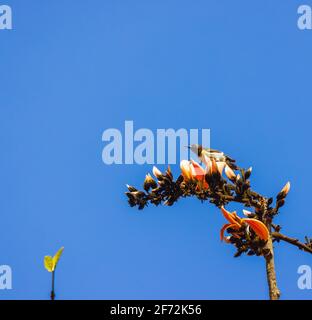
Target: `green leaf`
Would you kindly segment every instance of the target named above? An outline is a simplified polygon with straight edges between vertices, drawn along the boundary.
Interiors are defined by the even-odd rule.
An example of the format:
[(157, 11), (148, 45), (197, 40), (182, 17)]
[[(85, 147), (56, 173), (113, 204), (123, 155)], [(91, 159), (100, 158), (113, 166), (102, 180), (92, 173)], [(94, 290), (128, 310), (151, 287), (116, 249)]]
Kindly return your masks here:
[(54, 256), (53, 259), (53, 269), (54, 271), (62, 254), (64, 249), (64, 247), (61, 247)]
[(54, 268), (53, 258), (50, 256), (45, 256), (44, 259), (44, 266), (48, 272), (53, 272)]

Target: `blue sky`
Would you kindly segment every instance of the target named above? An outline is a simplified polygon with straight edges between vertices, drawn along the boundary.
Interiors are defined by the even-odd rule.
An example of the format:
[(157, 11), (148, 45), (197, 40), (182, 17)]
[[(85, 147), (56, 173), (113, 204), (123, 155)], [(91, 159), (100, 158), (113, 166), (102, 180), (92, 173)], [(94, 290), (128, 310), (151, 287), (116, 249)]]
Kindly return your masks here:
[[(252, 184), (255, 190), (273, 197), (289, 179), (293, 187), (277, 221), (286, 234), (301, 238), (312, 233), (312, 212), (309, 206), (311, 171), (310, 125), (311, 119), (312, 31), (300, 31), (297, 27), (297, 9), (301, 1), (268, 0), (150, 1), (74, 1), (6, 0), (3, 4), (11, 5), (13, 12), (13, 31), (0, 31), (0, 148), (0, 185), (1, 245), (0, 264), (9, 264), (13, 271), (13, 289), (9, 291), (0, 290), (0, 299), (48, 299), (51, 278), (43, 266), (43, 255), (54, 254), (62, 244), (65, 249), (56, 274), (56, 293), (58, 299), (267, 299), (267, 289), (263, 259), (255, 257), (233, 258), (234, 248), (219, 241), (219, 229), (225, 221), (218, 210), (208, 203), (202, 204), (194, 199), (182, 200), (172, 207), (149, 207), (142, 212), (128, 206), (124, 195), (126, 183), (140, 186), (146, 173), (152, 169), (150, 165), (105, 165), (100, 158), (104, 144), (101, 140), (102, 132), (109, 127), (123, 130), (124, 120), (133, 120), (136, 129), (143, 128), (211, 128), (211, 147), (222, 149), (236, 159), (241, 166), (253, 166)], [(276, 264), (279, 285), (284, 299), (312, 299), (312, 290), (299, 290), (297, 286), (297, 268), (303, 264), (312, 265), (312, 257), (286, 244), (276, 245)], [(178, 175), (178, 165), (173, 167), (174, 174)]]

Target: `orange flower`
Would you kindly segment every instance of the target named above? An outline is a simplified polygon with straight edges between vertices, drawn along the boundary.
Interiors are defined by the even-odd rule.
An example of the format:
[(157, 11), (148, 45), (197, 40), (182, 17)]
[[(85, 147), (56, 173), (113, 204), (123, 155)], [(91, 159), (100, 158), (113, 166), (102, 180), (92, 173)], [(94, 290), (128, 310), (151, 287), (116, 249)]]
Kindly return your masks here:
[(208, 183), (206, 182), (205, 177), (206, 172), (205, 171), (196, 161), (192, 160), (191, 161), (191, 170), (193, 178), (195, 178), (199, 183), (199, 187), (201, 188), (208, 189), (209, 187)]
[(182, 160), (180, 163), (180, 168), (183, 176), (186, 181), (189, 180), (191, 180), (191, 173), (190, 162), (186, 160)]
[(208, 184), (205, 180), (205, 171), (197, 162), (193, 160), (189, 161), (185, 160), (181, 160), (180, 165), (181, 171), (185, 181), (190, 181), (194, 180), (198, 182), (199, 186), (200, 187), (204, 188), (208, 188)]
[[(229, 223), (224, 225), (221, 229), (220, 233), (221, 241), (223, 240), (227, 241), (225, 237), (224, 236), (224, 232), (228, 229), (232, 228), (230, 229), (238, 230), (245, 224), (249, 225), (254, 232), (256, 233), (259, 238), (266, 241), (267, 240), (269, 236), (269, 232), (267, 228), (264, 223), (259, 220), (252, 218), (242, 218), (238, 217), (235, 211), (231, 213), (231, 212), (227, 211), (222, 205), (221, 209), (222, 213)], [(234, 233), (233, 236), (238, 237), (239, 237), (239, 235)]]
[(205, 170), (196, 162), (197, 161), (191, 160), (190, 169), (191, 167), (191, 173), (194, 178), (200, 181), (204, 179), (205, 174)]

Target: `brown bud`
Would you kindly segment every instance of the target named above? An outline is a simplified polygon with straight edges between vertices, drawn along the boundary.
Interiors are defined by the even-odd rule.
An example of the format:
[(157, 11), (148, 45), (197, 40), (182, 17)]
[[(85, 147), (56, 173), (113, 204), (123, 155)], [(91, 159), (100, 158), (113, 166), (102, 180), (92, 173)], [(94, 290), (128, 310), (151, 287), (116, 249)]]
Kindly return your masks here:
[(186, 181), (191, 180), (192, 174), (191, 176), (191, 171), (190, 162), (186, 160), (182, 160), (180, 163), (180, 167), (182, 174), (182, 175)]
[(236, 175), (232, 169), (227, 165), (225, 167), (225, 173), (229, 180), (233, 181), (233, 183), (236, 179)]
[(250, 176), (252, 172), (252, 167), (251, 167), (245, 172), (244, 177), (246, 181)]
[(160, 170), (155, 166), (154, 165), (152, 171), (154, 175), (157, 179), (158, 179), (162, 177), (162, 174)]
[(284, 199), (287, 195), (290, 189), (290, 182), (287, 182), (280, 192), (279, 192), (277, 196), (277, 200)]
[(155, 181), (151, 176), (150, 174), (147, 174), (145, 178), (143, 188), (144, 186), (144, 190), (148, 192), (151, 187), (153, 189), (157, 187), (157, 183)]
[(286, 196), (287, 195), (290, 189), (290, 182), (288, 181), (281, 191), (283, 194), (284, 192)]
[(216, 163), (217, 165), (218, 170), (220, 174), (221, 176), (223, 172), (223, 170), (225, 167), (226, 163), (222, 161), (219, 161)]
[(254, 218), (255, 216), (255, 214), (247, 210), (244, 210), (243, 208), (243, 213), (246, 217), (250, 218)]
[(133, 192), (138, 190), (132, 186), (131, 186), (127, 184), (126, 185), (126, 186), (130, 192)]

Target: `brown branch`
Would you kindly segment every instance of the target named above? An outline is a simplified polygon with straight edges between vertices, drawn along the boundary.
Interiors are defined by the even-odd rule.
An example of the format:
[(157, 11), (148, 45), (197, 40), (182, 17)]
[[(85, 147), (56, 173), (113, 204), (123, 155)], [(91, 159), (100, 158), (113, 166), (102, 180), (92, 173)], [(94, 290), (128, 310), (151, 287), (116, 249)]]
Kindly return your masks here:
[[(278, 240), (276, 235), (278, 234), (280, 227), (272, 224), (272, 220), (277, 213), (279, 208), (283, 206), (287, 194), (290, 188), (286, 189), (287, 184), (277, 196), (276, 208), (271, 208), (273, 198), (268, 198), (252, 190), (249, 181), (250, 172), (247, 176), (245, 170), (237, 166), (236, 170), (240, 170), (241, 176), (235, 175), (233, 172), (234, 177), (227, 176), (230, 181), (223, 179), (221, 174), (216, 171), (206, 173), (203, 180), (187, 179), (181, 174), (175, 182), (169, 167), (165, 173), (157, 172), (153, 174), (157, 177), (157, 182), (150, 176), (145, 179), (143, 187), (145, 191), (140, 191), (130, 185), (126, 193), (130, 206), (138, 206), (139, 209), (143, 209), (150, 203), (157, 205), (163, 203), (169, 206), (173, 205), (179, 198), (183, 197), (195, 196), (201, 201), (208, 201), (219, 208), (226, 205), (231, 202), (235, 202), (240, 203), (247, 207), (253, 207), (255, 212), (251, 215), (265, 224), (269, 232), (269, 236), (267, 242), (259, 248), (259, 254), (264, 256), (266, 264), (266, 268), (267, 280), (269, 288), (269, 295), (271, 300), (277, 300), (280, 296), (280, 292), (277, 285), (274, 255), (273, 241)], [(242, 252), (255, 253), (247, 241), (247, 247), (244, 246), (243, 240), (240, 242), (233, 242), (238, 251), (235, 256), (239, 256)], [(295, 239), (288, 238), (284, 236), (283, 240), (295, 244), (300, 248), (312, 253), (312, 248), (300, 243)], [(205, 182), (210, 188), (203, 187)], [(251, 250), (248, 251), (248, 245)]]
[[(276, 273), (275, 268), (274, 255), (274, 251), (272, 238), (271, 225), (271, 220), (269, 219), (265, 219), (265, 223), (269, 231), (269, 237), (265, 246), (265, 248), (268, 252), (265, 256), (266, 266), (267, 280), (269, 288), (269, 295), (271, 300), (278, 300), (280, 296), (280, 291), (277, 286)], [(268, 201), (265, 199), (263, 199), (263, 216), (266, 217), (268, 208)]]
[(278, 241), (281, 240), (291, 244), (298, 247), (299, 249), (309, 253), (312, 253), (312, 248), (306, 244), (302, 243), (297, 239), (295, 238), (291, 238), (282, 234), (278, 232), (273, 232), (272, 235), (272, 237)]

